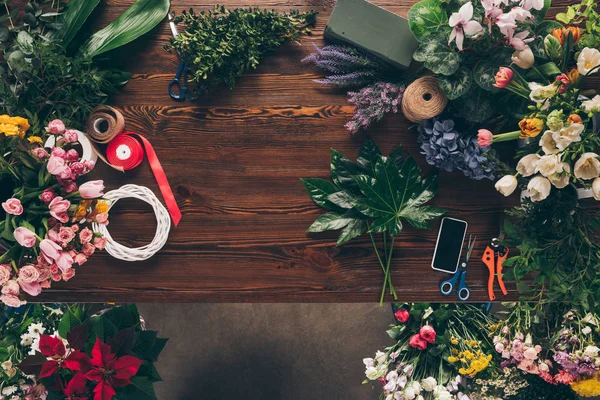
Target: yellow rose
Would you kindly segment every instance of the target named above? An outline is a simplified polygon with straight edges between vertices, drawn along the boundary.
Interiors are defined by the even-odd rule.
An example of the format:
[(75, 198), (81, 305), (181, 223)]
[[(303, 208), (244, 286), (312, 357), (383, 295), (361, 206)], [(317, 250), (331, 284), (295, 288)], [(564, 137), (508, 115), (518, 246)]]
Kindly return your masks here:
[(521, 130), (520, 138), (532, 138), (538, 136), (541, 131), (543, 130), (544, 126), (544, 121), (538, 118), (524, 118), (518, 124)]
[(29, 143), (37, 143), (41, 144), (42, 142), (42, 138), (38, 136), (32, 136), (28, 138)]

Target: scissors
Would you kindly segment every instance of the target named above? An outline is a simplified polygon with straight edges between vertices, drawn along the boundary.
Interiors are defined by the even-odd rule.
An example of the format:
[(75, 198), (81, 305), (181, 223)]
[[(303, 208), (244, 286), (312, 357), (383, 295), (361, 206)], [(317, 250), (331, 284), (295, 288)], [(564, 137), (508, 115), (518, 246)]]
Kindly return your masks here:
[(488, 267), (489, 274), (488, 283), (488, 295), (491, 302), (496, 299), (493, 286), (495, 278), (497, 277), (499, 286), (504, 296), (508, 294), (508, 293), (503, 280), (503, 263), (507, 258), (509, 250), (507, 247), (500, 244), (503, 239), (504, 234), (501, 230), (497, 238), (493, 238), (490, 244), (485, 249), (482, 259), (483, 263)]
[(460, 263), (459, 267), (453, 278), (443, 281), (440, 285), (440, 292), (447, 297), (455, 288), (458, 282), (457, 296), (461, 301), (465, 301), (469, 299), (470, 295), (470, 291), (466, 285), (465, 281), (466, 279), (466, 268), (472, 252), (476, 242), (476, 237), (470, 235), (468, 244), (467, 251)]
[[(177, 71), (175, 76), (168, 86), (168, 92), (171, 98), (175, 100), (180, 101), (187, 99), (189, 100), (193, 100), (193, 98), (190, 94), (187, 75), (190, 70), (189, 66), (185, 62), (180, 61)], [(178, 32), (175, 23), (171, 14), (168, 15), (169, 23), (174, 38), (178, 37)], [(174, 87), (178, 88), (174, 91)]]

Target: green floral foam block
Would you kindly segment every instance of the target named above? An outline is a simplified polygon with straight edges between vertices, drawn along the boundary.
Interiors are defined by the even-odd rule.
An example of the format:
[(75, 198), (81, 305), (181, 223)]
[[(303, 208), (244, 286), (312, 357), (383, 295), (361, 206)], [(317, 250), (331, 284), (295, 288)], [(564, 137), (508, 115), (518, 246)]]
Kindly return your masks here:
[(411, 31), (407, 20), (397, 15), (364, 0), (338, 0), (325, 29), (324, 37), (329, 40), (345, 42), (367, 51), (398, 68), (408, 68), (412, 60), (412, 56), (418, 45)]

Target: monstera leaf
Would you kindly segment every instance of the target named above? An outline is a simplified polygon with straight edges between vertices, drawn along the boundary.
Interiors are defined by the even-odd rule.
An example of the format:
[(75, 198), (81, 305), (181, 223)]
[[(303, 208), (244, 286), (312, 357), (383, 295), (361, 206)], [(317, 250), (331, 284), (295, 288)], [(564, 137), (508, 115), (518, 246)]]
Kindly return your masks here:
[(331, 166), (332, 183), (322, 180), (304, 179), (303, 182), (313, 200), (317, 204), (332, 211), (322, 215), (309, 227), (308, 232), (320, 232), (334, 230), (342, 230), (337, 242), (338, 246), (368, 231), (383, 233), (395, 237), (401, 233), (404, 221), (418, 228), (427, 228), (430, 220), (440, 217), (445, 211), (425, 204), (433, 198), (437, 189), (437, 175), (422, 179), (421, 172), (412, 157), (404, 161), (401, 148), (396, 149), (390, 156), (384, 157), (372, 141), (368, 140), (362, 146), (356, 164), (336, 151), (332, 149)]

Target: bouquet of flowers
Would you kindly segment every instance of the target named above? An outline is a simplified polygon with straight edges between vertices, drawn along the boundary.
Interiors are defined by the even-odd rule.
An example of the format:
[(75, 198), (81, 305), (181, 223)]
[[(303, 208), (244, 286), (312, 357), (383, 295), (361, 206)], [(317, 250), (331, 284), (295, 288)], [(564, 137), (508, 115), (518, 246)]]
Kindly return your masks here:
[[(34, 297), (39, 295), (43, 288), (50, 288), (52, 281), (69, 280), (75, 275), (74, 265), (82, 266), (96, 250), (102, 250), (106, 241), (102, 235), (92, 230), (92, 222), (108, 224), (108, 203), (100, 199), (104, 188), (102, 180), (78, 183), (78, 179), (94, 168), (94, 163), (81, 158), (78, 148), (78, 132), (67, 128), (61, 120), (52, 120), (45, 129), (38, 128), (39, 122), (34, 118), (32, 127), (27, 119), (2, 115), (0, 121), (0, 185), (2, 189), (0, 233), (1, 245), (5, 251), (0, 257), (0, 300), (6, 305), (17, 307), (25, 303), (21, 297), (22, 291)], [(41, 144), (52, 134), (55, 145), (46, 150)]]

